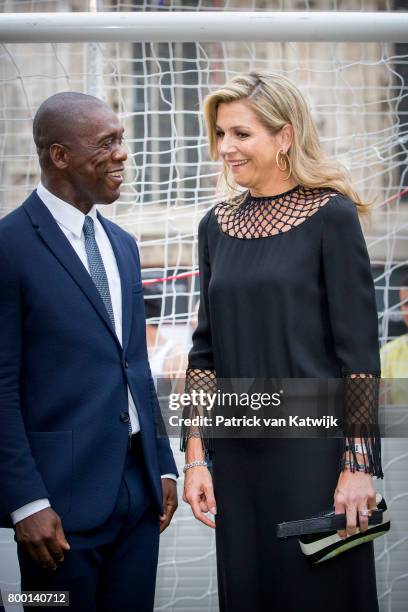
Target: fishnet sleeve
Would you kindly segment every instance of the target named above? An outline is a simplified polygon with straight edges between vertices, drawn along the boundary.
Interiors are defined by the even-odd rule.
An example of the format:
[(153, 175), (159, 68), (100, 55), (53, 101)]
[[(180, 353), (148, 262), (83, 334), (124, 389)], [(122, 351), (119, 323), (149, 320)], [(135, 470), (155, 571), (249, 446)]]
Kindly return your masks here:
[(215, 371), (210, 369), (187, 368), (186, 376), (185, 393), (190, 396), (190, 401), (183, 411), (183, 423), (181, 435), (181, 450), (185, 453), (188, 441), (192, 437), (196, 437), (201, 439), (203, 449), (206, 456), (211, 456), (213, 449), (211, 431), (211, 427), (208, 423), (212, 413), (209, 410), (208, 396), (216, 393), (217, 388)]
[[(349, 468), (352, 472), (356, 471), (357, 465), (364, 466), (364, 471), (383, 479), (383, 474), (381, 462), (381, 442), (378, 425), (378, 405), (380, 377), (371, 373), (347, 375), (344, 379), (344, 444), (340, 467), (342, 469)], [(365, 446), (365, 453), (357, 455), (355, 447), (356, 440)]]
[[(359, 221), (355, 204), (343, 195), (338, 195), (323, 208), (324, 218), (322, 245), (322, 258), (330, 327), (328, 335), (332, 340), (344, 386), (343, 421), (344, 445), (344, 454), (340, 461), (340, 469), (349, 468), (353, 471), (359, 469), (357, 463), (363, 466), (361, 470), (383, 479), (381, 460), (381, 441), (378, 425), (378, 405), (380, 374), (381, 370), (379, 352), (378, 329), (378, 317), (369, 257)], [(355, 453), (355, 443), (360, 442), (366, 446), (367, 453), (362, 456)], [(346, 452), (346, 445), (350, 446), (351, 450)]]

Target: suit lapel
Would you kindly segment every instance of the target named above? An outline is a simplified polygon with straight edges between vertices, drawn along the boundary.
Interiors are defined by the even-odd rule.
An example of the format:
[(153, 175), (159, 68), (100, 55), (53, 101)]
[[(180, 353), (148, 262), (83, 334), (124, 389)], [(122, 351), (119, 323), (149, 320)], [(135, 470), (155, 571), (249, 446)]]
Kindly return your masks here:
[(49, 211), (38, 196), (36, 192), (33, 192), (23, 205), (31, 220), (34, 227), (43, 241), (76, 283), (90, 302), (104, 322), (116, 340), (118, 341), (117, 337), (101, 297), (91, 277), (83, 265), (80, 259), (66, 237)]
[(122, 344), (124, 352), (128, 344), (130, 333), (132, 317), (132, 290), (133, 278), (131, 266), (129, 264), (129, 254), (126, 253), (126, 245), (115, 227), (107, 223), (103, 216), (98, 211), (98, 218), (102, 225), (111, 243), (115, 256), (121, 280), (122, 306)]

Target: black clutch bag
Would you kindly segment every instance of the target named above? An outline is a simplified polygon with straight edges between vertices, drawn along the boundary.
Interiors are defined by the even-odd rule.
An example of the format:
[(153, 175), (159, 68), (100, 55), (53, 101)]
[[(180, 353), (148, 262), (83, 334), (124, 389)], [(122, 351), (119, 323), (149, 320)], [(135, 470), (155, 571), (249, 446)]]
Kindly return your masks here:
[(346, 514), (335, 514), (333, 507), (316, 515), (305, 519), (281, 523), (276, 526), (278, 538), (297, 537), (302, 551), (312, 564), (317, 564), (328, 560), (362, 543), (369, 542), (386, 533), (390, 528), (390, 522), (386, 502), (379, 492), (376, 496), (377, 509), (372, 510), (369, 518), (367, 531), (361, 533), (357, 525), (356, 533), (343, 539), (338, 535), (337, 530), (346, 529)]

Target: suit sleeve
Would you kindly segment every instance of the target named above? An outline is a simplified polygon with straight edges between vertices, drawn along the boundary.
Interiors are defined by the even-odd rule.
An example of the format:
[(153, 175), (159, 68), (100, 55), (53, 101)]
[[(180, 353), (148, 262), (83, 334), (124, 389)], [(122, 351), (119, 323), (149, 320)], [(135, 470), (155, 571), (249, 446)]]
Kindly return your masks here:
[(33, 501), (50, 497), (34, 461), (26, 433), (20, 403), (20, 379), (22, 344), (22, 296), (18, 275), (15, 269), (12, 256), (7, 254), (4, 244), (0, 246), (0, 411), (0, 488), (2, 493), (0, 497), (0, 519), (4, 519), (13, 511)]
[(149, 383), (152, 400), (156, 430), (156, 442), (158, 457), (160, 472), (162, 476), (166, 474), (173, 474), (178, 477), (178, 473), (163, 420), (151, 371), (149, 365)]
[[(374, 286), (367, 249), (359, 221), (355, 204), (345, 196), (339, 195), (329, 202), (324, 209), (324, 223), (322, 244), (323, 266), (331, 332), (343, 382), (344, 413), (343, 418), (345, 436), (344, 441), (351, 449), (343, 455), (341, 468), (345, 467), (345, 461), (358, 462), (354, 447), (357, 437), (365, 444), (367, 452), (364, 456), (364, 471), (383, 478), (381, 462), (381, 441), (378, 428), (378, 404), (380, 373), (380, 366), (378, 332), (378, 318), (376, 306)], [(352, 472), (355, 466), (350, 465)]]
[[(153, 415), (155, 423), (156, 433), (156, 444), (160, 475), (171, 474), (178, 476), (178, 472), (176, 466), (163, 420), (150, 368), (148, 364), (149, 388), (153, 409)], [(136, 260), (136, 264), (140, 272), (140, 261), (139, 252), (136, 240), (129, 234), (127, 234), (130, 241), (131, 248)]]
[[(202, 391), (206, 394), (213, 394), (217, 391), (216, 373), (214, 365), (209, 299), (209, 285), (211, 277), (211, 268), (208, 244), (207, 228), (212, 211), (209, 211), (200, 222), (198, 230), (198, 253), (200, 280), (200, 297), (197, 326), (192, 338), (193, 344), (189, 354), (188, 365), (186, 373), (186, 393), (190, 394), (194, 391), (198, 392)], [(211, 432), (208, 427), (200, 426), (182, 426), (180, 449), (184, 452), (189, 438), (193, 436), (200, 437), (206, 454), (212, 456), (212, 439)], [(206, 414), (207, 406), (202, 404), (198, 405), (192, 402), (183, 411), (184, 419), (189, 419)]]

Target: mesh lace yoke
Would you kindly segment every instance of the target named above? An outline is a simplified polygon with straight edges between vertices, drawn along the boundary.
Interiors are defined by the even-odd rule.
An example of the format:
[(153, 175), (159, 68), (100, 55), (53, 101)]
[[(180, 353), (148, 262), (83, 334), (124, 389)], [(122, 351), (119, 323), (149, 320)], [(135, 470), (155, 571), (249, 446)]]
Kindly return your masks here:
[(331, 196), (337, 196), (331, 189), (309, 188), (299, 186), (275, 197), (253, 197), (248, 191), (241, 204), (237, 203), (243, 197), (236, 198), (230, 203), (221, 203), (215, 206), (214, 212), (221, 230), (227, 235), (242, 239), (252, 239), (265, 238), (286, 232), (302, 224), (329, 201)]

